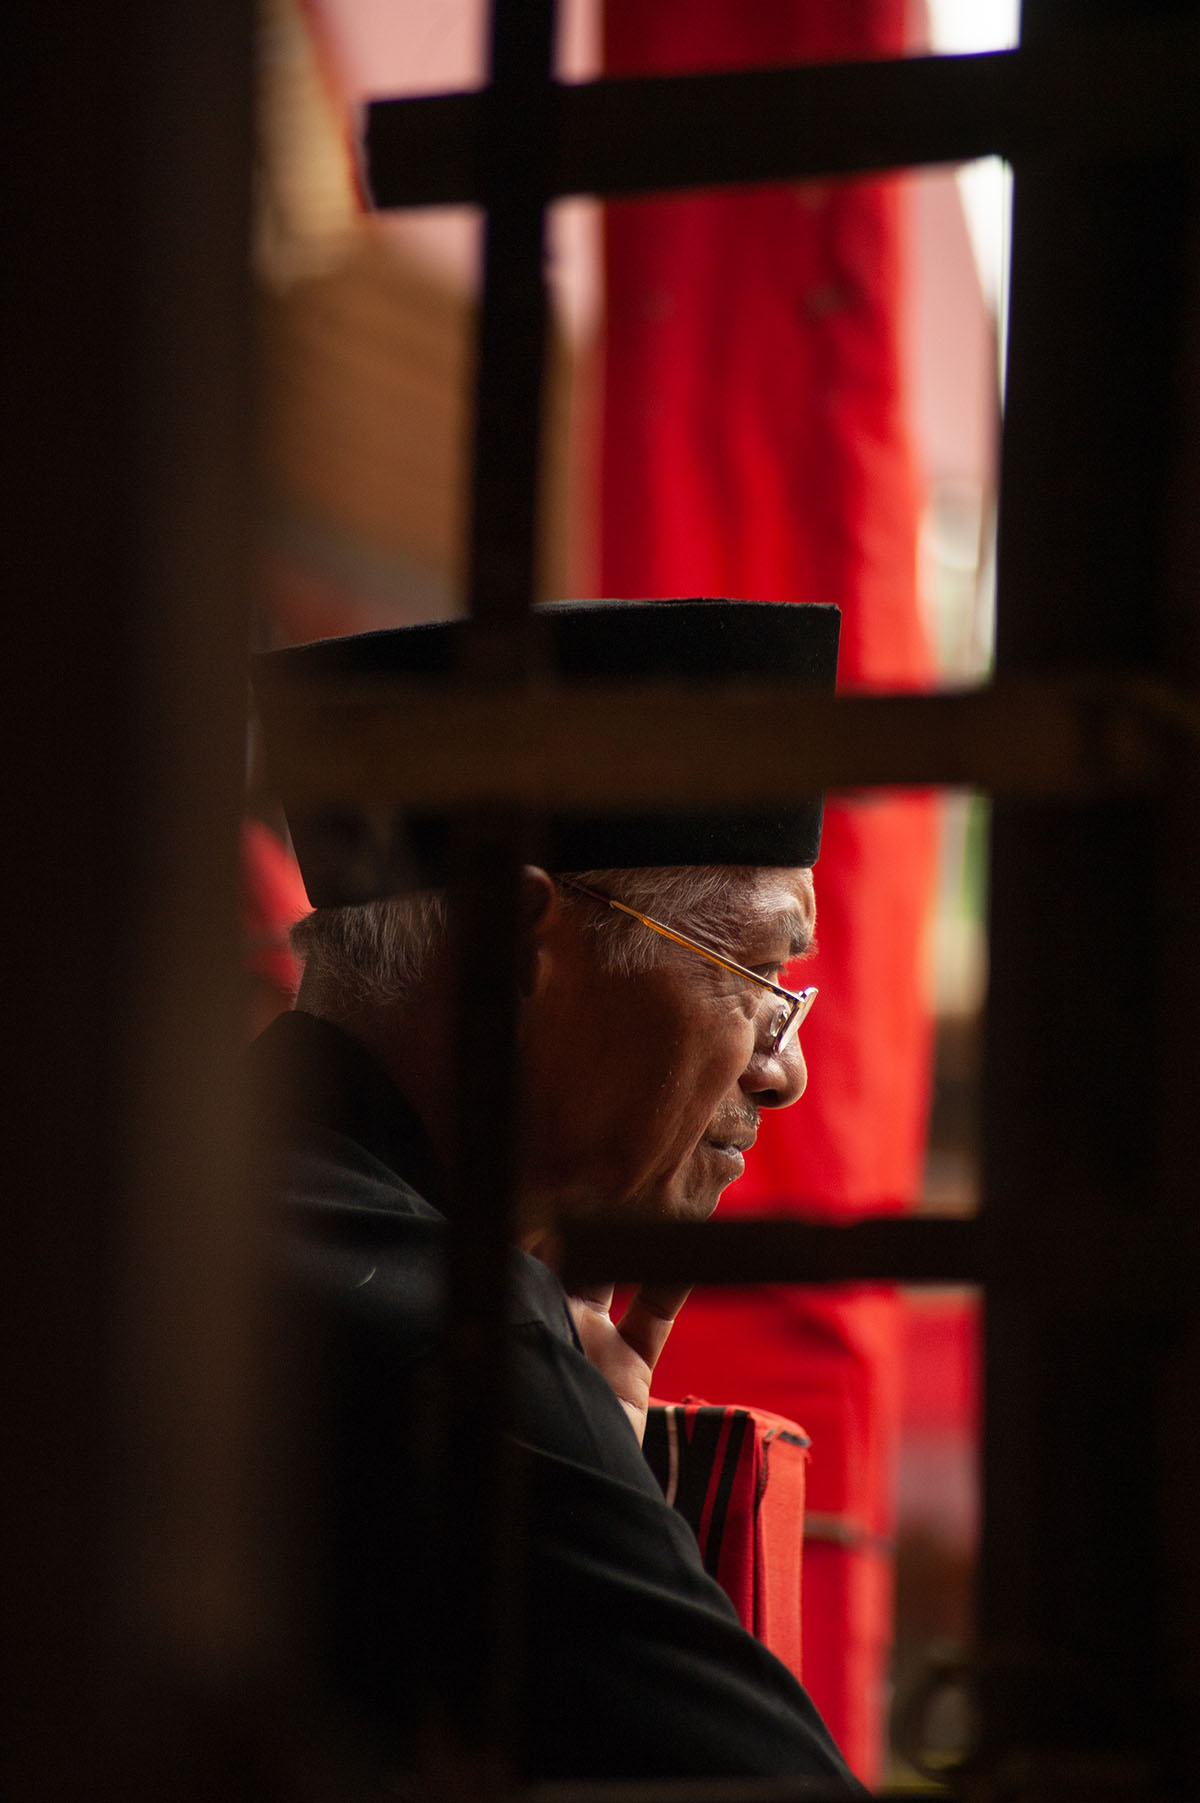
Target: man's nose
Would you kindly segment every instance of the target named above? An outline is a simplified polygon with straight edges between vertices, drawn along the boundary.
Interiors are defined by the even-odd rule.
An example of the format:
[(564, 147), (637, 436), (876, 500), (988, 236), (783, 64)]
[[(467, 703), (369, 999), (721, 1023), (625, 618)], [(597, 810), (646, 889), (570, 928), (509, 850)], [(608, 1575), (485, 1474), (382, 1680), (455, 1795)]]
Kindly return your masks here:
[(744, 1093), (752, 1096), (760, 1108), (784, 1108), (799, 1100), (806, 1088), (807, 1069), (798, 1034), (777, 1053), (772, 1051), (769, 1043), (759, 1042), (741, 1076), (740, 1085)]

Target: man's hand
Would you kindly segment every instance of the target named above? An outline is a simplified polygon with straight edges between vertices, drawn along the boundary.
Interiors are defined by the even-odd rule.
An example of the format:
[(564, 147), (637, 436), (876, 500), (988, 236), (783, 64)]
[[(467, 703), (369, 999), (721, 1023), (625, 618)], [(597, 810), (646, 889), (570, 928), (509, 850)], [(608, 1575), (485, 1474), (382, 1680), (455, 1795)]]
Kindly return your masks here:
[(654, 1369), (674, 1322), (690, 1291), (686, 1289), (646, 1286), (637, 1290), (617, 1323), (610, 1318), (614, 1287), (609, 1285), (588, 1295), (569, 1296), (568, 1304), (587, 1357), (607, 1380), (630, 1419), (640, 1444), (643, 1440)]

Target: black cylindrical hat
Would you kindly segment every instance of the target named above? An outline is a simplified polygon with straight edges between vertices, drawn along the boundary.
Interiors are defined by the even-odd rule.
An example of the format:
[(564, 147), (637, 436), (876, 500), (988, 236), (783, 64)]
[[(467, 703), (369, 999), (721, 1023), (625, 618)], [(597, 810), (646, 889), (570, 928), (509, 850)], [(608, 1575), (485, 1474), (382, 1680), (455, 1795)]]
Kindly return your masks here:
[[(565, 684), (629, 680), (715, 684), (749, 678), (775, 679), (829, 693), (835, 684), (840, 612), (831, 605), (690, 599), (556, 603), (535, 610), (549, 665)], [(542, 849), (547, 867), (559, 871), (674, 865), (812, 865), (819, 851), (823, 798), (817, 795), (771, 809), (712, 809), (598, 816), (556, 815), (547, 820)], [(281, 794), (307, 890), (314, 906), (336, 906), (446, 881), (447, 819), (402, 808), (385, 825), (349, 800), (333, 808), (302, 805), (285, 792)], [(295, 692), (322, 682), (368, 684), (393, 678), (445, 682), (459, 670), (466, 622), (456, 619), (331, 639), (263, 654), (254, 660), (254, 682), (270, 761), (273, 727)]]

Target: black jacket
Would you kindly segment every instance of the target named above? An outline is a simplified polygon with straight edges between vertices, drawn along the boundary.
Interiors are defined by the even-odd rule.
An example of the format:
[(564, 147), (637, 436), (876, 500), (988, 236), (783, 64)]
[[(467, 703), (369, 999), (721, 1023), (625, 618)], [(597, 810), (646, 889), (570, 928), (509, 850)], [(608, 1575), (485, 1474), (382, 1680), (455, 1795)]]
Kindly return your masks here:
[[(539, 1261), (514, 1252), (510, 1289), (515, 1438), (529, 1533), (521, 1612), (524, 1655), (515, 1681), (519, 1758), (524, 1776), (535, 1778), (638, 1778), (701, 1775), (812, 1776), (818, 1789), (853, 1781), (806, 1693), (783, 1666), (742, 1628), (729, 1601), (703, 1569), (692, 1531), (664, 1501), (620, 1405), (580, 1348), (560, 1284)], [(316, 1504), (324, 1658), (332, 1680), (393, 1756), (407, 1758), (442, 1603), (433, 1556), (439, 1514), (423, 1433), (439, 1335), (445, 1225), (424, 1131), (381, 1067), (359, 1044), (325, 1022), (298, 1012), (275, 1021), (252, 1050), (259, 1076), (289, 1099), (274, 1183), (284, 1216), (289, 1291), (320, 1340)]]

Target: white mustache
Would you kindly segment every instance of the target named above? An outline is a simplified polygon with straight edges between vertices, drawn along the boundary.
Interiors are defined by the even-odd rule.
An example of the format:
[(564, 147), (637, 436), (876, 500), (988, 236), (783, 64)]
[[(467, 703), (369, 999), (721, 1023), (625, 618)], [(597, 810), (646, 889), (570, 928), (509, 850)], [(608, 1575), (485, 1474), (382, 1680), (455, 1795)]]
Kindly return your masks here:
[(758, 1132), (759, 1116), (757, 1110), (751, 1114), (727, 1116), (711, 1123), (704, 1137), (713, 1143), (734, 1145), (745, 1150), (754, 1144)]

